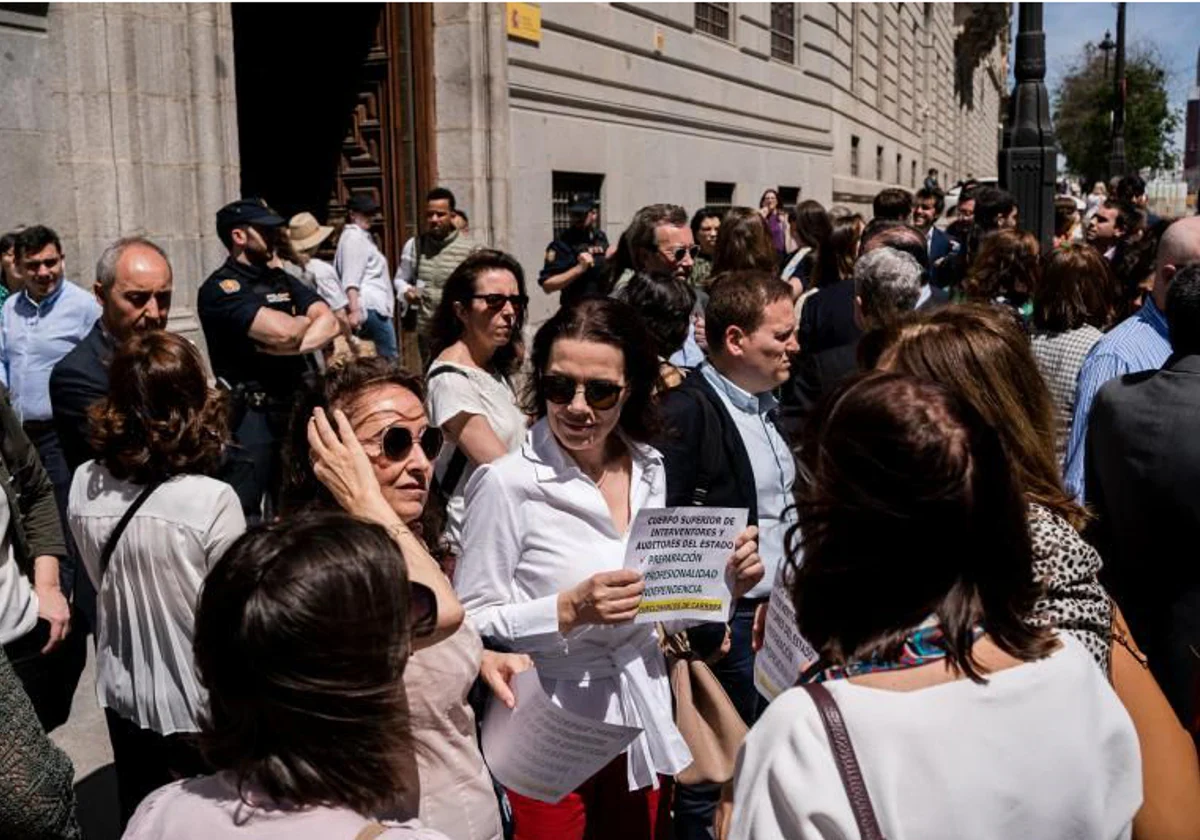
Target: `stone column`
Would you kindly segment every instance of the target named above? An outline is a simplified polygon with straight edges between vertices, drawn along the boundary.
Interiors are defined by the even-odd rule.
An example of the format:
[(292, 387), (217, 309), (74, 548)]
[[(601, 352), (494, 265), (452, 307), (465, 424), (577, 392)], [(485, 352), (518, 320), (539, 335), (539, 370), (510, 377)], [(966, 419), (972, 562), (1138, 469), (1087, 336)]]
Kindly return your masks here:
[[(18, 155), (6, 188), (33, 199), (3, 212), (4, 224), (45, 222), (64, 238), (69, 279), (89, 288), (94, 280), (94, 263), (106, 246), (120, 236), (142, 233), (165, 248), (174, 268), (175, 290), (170, 327), (202, 342), (195, 311), (196, 293), (202, 278), (225, 257), (212, 225), (216, 209), (239, 194), (239, 178), (231, 14), (228, 4), (51, 4), (40, 39), (24, 50), (30, 60), (18, 68), (34, 112), (21, 134), (6, 135), (0, 114), (0, 157)], [(0, 33), (4, 45), (18, 40), (19, 33)]]
[(504, 4), (495, 3), (434, 3), (433, 7), (434, 83), (436, 94), (435, 136), (439, 184), (453, 190), (460, 204), (468, 211), (472, 233), (480, 242), (510, 250), (509, 144), (510, 132)]

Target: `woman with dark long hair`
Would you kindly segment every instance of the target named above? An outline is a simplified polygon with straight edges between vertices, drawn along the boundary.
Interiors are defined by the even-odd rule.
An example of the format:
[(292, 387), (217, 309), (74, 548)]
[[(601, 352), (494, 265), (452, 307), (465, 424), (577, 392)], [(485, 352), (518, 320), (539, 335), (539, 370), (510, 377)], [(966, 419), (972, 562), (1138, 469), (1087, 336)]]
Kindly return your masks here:
[(858, 213), (834, 217), (826, 246), (819, 249), (815, 266), (816, 281), (796, 302), (800, 353), (815, 354), (827, 349), (853, 343), (863, 333), (854, 318), (854, 290), (853, 269), (858, 256), (861, 237), (865, 226), (863, 218)]
[(783, 280), (793, 282), (803, 290), (809, 286), (821, 248), (829, 241), (832, 231), (832, 224), (830, 216), (819, 202), (810, 199), (802, 202), (789, 212), (789, 218), (798, 247), (786, 260), (782, 273)]
[(1005, 227), (988, 233), (981, 238), (978, 252), (970, 263), (962, 287), (962, 298), (967, 301), (989, 303), (1006, 306), (1014, 310), (1027, 325), (1031, 319), (1033, 307), (1032, 295), (1038, 284), (1040, 269), (1040, 246), (1036, 237), (1030, 232)]
[(83, 564), (97, 594), (96, 661), (97, 695), (105, 714), (112, 745), (123, 824), (148, 793), (173, 779), (203, 771), (205, 767), (192, 739), (198, 730), (205, 697), (192, 668), (195, 607), (204, 576), (246, 527), (239, 499), (230, 486), (214, 477), (229, 439), (227, 402), (222, 392), (210, 388), (200, 352), (186, 339), (163, 330), (137, 334), (124, 344), (111, 362), (109, 396), (90, 410), (93, 449), (101, 455), (77, 469), (68, 500), (68, 521)]
[(431, 353), (434, 359), (428, 372), (426, 405), (431, 426), (441, 429), (445, 441), (434, 468), (446, 505), (446, 537), (450, 550), (456, 551), (460, 543), (465, 487), (476, 468), (518, 448), (528, 425), (514, 389), (513, 378), (521, 362), (522, 333), (528, 302), (522, 268), (512, 256), (496, 250), (477, 250), (465, 259), (448, 278), (431, 326)]
[(342, 513), (324, 513), (258, 527), (240, 538), (210, 572), (199, 601), (195, 635), (196, 665), (209, 698), (199, 740), (216, 774), (177, 782), (155, 792), (138, 811), (125, 835), (128, 840), (320, 840), (368, 838), (383, 840), (446, 840), (444, 833), (423, 827), (408, 814), (398, 820), (377, 820), (413, 785), (414, 749), (404, 685), (411, 652), (437, 625), (435, 595), (407, 575), (408, 563), (387, 528)]
[(772, 244), (768, 228), (762, 215), (749, 208), (736, 207), (729, 210), (722, 221), (718, 234), (711, 275), (714, 276), (731, 271), (744, 270), (759, 270), (774, 274), (778, 272), (778, 256)]
[(775, 255), (776, 269), (783, 257), (787, 252), (788, 227), (787, 218), (779, 198), (778, 192), (774, 189), (769, 188), (760, 196), (759, 213), (764, 222)]
[[(836, 747), (854, 749), (861, 773), (858, 803), (869, 799), (882, 836), (931, 839), (1032, 837), (1127, 838), (1142, 796), (1137, 735), (1113, 691), (1076, 638), (1027, 622), (1039, 598), (1025, 503), (998, 429), (948, 389), (916, 377), (868, 372), (831, 394), (800, 454), (807, 481), (797, 484), (798, 521), (789, 550), (789, 586), (800, 631), (819, 655), (800, 680), (807, 685), (780, 694), (744, 741), (734, 785), (732, 840), (798, 840), (861, 835)], [(833, 744), (818, 710), (818, 701), (834, 704), (852, 738)]]

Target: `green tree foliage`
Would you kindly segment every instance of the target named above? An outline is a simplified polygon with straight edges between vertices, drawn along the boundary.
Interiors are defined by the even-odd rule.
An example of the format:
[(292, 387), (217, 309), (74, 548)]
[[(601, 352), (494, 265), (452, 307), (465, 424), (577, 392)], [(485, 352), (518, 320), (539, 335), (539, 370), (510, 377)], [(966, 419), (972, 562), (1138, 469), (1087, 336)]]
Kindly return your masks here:
[[(1055, 91), (1053, 121), (1060, 148), (1070, 170), (1091, 182), (1108, 176), (1108, 164), (1111, 148), (1111, 115), (1116, 96), (1112, 80), (1116, 56), (1111, 56), (1106, 81), (1104, 54), (1090, 42)], [(1127, 53), (1126, 68), (1127, 87), (1125, 129), (1126, 160), (1129, 171), (1173, 168), (1176, 160), (1174, 137), (1181, 116), (1170, 108), (1166, 87), (1166, 73), (1152, 48), (1136, 46)]]

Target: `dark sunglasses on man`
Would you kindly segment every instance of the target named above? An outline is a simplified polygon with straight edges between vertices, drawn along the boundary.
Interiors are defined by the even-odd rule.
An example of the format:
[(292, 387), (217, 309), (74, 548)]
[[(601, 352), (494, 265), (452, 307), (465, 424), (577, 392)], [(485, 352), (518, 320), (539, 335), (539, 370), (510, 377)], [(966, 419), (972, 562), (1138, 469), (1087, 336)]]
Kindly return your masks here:
[(611, 409), (617, 404), (624, 389), (623, 385), (605, 380), (589, 380), (581, 382), (563, 374), (543, 374), (541, 381), (541, 391), (549, 402), (560, 405), (570, 404), (580, 389), (583, 390), (585, 400), (590, 407), (597, 410)]
[(661, 249), (659, 252), (676, 262), (681, 262), (685, 255), (689, 255), (694, 261), (699, 253), (699, 248), (696, 244), (691, 246), (679, 246), (672, 249)]
[(511, 304), (515, 310), (522, 310), (528, 305), (529, 299), (527, 295), (520, 294), (512, 295), (494, 294), (475, 294), (471, 296), (471, 299), (483, 300), (487, 309), (491, 311), (498, 311), (503, 308), (506, 303)]

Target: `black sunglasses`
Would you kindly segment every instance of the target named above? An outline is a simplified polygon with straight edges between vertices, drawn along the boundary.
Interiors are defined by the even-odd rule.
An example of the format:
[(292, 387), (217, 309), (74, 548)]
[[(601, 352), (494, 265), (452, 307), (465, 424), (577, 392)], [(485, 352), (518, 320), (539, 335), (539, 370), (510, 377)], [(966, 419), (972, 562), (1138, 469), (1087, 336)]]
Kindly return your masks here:
[(604, 380), (589, 380), (585, 382), (579, 382), (568, 376), (561, 374), (545, 374), (541, 380), (542, 392), (548, 401), (561, 405), (570, 404), (581, 386), (587, 403), (592, 409), (603, 410), (611, 409), (617, 404), (624, 389), (623, 385)]
[[(374, 439), (379, 442), (379, 450), (391, 461), (398, 462), (406, 459), (411, 453), (414, 442), (414, 435), (409, 428), (397, 424), (388, 428)], [(441, 429), (429, 427), (420, 436), (420, 446), (427, 458), (433, 460), (438, 456), (442, 447), (443, 437)]]
[(673, 249), (660, 251), (666, 256), (670, 257), (676, 262), (681, 261), (685, 255), (690, 255), (693, 261), (699, 253), (699, 247), (695, 245), (692, 246), (678, 246)]
[(494, 311), (501, 310), (506, 303), (510, 303), (516, 311), (525, 308), (528, 304), (529, 300), (528, 296), (522, 294), (506, 295), (494, 293), (492, 294), (473, 294), (470, 299), (476, 299), (483, 300), (487, 309)]
[(410, 581), (409, 616), (412, 636), (420, 638), (430, 636), (436, 629), (438, 615), (436, 597), (433, 591), (426, 585)]

